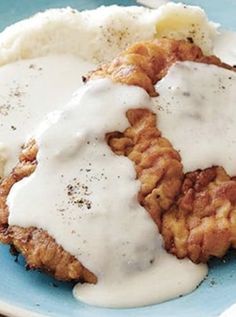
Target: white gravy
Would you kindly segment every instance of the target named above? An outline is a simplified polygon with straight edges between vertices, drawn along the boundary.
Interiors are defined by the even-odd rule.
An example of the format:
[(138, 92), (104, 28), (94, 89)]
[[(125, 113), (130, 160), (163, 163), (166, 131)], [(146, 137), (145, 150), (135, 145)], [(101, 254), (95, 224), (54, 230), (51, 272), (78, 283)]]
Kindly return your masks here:
[(39, 151), (37, 156), (38, 164), (36, 171), (29, 177), (24, 179), (13, 186), (8, 199), (10, 213), (9, 224), (26, 227), (33, 226), (46, 230), (66, 250), (80, 260), (83, 265), (97, 275), (98, 281), (97, 285), (77, 284), (74, 290), (75, 297), (87, 303), (99, 306), (114, 307), (132, 307), (152, 304), (185, 294), (193, 290), (200, 283), (207, 273), (207, 266), (197, 265), (188, 260), (179, 260), (165, 251), (157, 227), (145, 209), (139, 205), (137, 198), (140, 184), (136, 177), (133, 165), (128, 158), (114, 154), (105, 141), (105, 133), (113, 131), (123, 131), (128, 125), (125, 114), (128, 109), (153, 106), (151, 99), (143, 89), (114, 83), (107, 79), (100, 79), (89, 83), (80, 88), (63, 111), (54, 113), (41, 126), (36, 136)]
[(162, 132), (163, 136), (167, 137), (173, 145), (180, 153), (185, 172), (192, 171), (218, 165), (223, 166), (230, 175), (236, 175), (236, 73), (213, 65), (208, 65), (191, 62), (177, 62), (169, 71), (166, 77), (161, 80), (156, 86), (156, 90), (159, 92), (160, 96), (154, 99), (156, 105), (155, 110), (158, 114), (158, 126)]
[(230, 64), (231, 66), (236, 65), (236, 32), (228, 31), (222, 31), (216, 38), (214, 45), (214, 54), (219, 57), (226, 63)]
[[(70, 100), (72, 94), (82, 83), (81, 76), (85, 74), (95, 66), (91, 64), (71, 55), (53, 55), (29, 60), (20, 61), (4, 66), (0, 68), (0, 165), (2, 166), (1, 161), (6, 160), (5, 175), (14, 167), (18, 159), (20, 148), (46, 114), (57, 108), (61, 107)], [(0, 177), (4, 172), (0, 171)]]

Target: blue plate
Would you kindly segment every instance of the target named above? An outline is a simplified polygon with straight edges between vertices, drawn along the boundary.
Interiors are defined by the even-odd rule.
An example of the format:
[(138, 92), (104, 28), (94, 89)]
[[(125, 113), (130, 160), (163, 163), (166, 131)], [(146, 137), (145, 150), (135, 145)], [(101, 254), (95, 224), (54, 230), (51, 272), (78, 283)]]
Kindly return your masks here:
[[(9, 314), (11, 316), (20, 317), (48, 316), (63, 317), (67, 316), (74, 317), (140, 317), (212, 317), (216, 317), (224, 310), (236, 301), (236, 276), (235, 251), (232, 251), (223, 261), (213, 260), (210, 264), (210, 269), (208, 278), (204, 281), (198, 289), (191, 294), (162, 304), (142, 308), (117, 310), (96, 308), (82, 304), (73, 299), (71, 291), (72, 284), (60, 283), (49, 277), (39, 272), (26, 272), (23, 259), (20, 257), (17, 263), (9, 254), (9, 248), (6, 246), (0, 246), (0, 312)], [(122, 5), (134, 5), (136, 1), (116, 0), (118, 1), (100, 0), (0, 0), (0, 30), (12, 23), (35, 13), (40, 10), (44, 10), (48, 8), (70, 6), (80, 9), (91, 9), (103, 4), (108, 5), (116, 3)], [(235, 17), (236, 9), (236, 0), (197, 0), (195, 1), (184, 1), (188, 4), (194, 4), (202, 6), (207, 12), (211, 19), (221, 23), (223, 27), (231, 28), (236, 30), (236, 21)]]

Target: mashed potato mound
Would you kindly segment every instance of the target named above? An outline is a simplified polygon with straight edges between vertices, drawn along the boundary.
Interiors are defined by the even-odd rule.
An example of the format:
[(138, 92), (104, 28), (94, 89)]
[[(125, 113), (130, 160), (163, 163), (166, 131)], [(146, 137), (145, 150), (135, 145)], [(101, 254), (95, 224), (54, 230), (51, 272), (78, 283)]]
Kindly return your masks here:
[(39, 13), (32, 17), (12, 25), (0, 34), (0, 65), (6, 64), (21, 59), (25, 59), (37, 57), (55, 53), (71, 53), (96, 63), (101, 63), (110, 61), (121, 51), (136, 42), (146, 40), (151, 40), (157, 37), (169, 37), (177, 39), (182, 39), (191, 38), (199, 46), (200, 46), (205, 54), (211, 53), (212, 45), (214, 37), (217, 34), (215, 25), (208, 21), (207, 17), (203, 10), (198, 7), (188, 6), (181, 4), (169, 3), (157, 9), (150, 9), (142, 7), (121, 7), (116, 5), (107, 7), (103, 6), (98, 9), (80, 12), (71, 8), (59, 9), (52, 9), (42, 13)]
[(172, 3), (169, 3), (159, 8), (157, 16), (156, 28), (158, 37), (165, 37), (177, 40), (182, 39), (188, 39), (192, 41), (201, 48), (206, 55), (212, 54), (213, 46), (213, 40), (217, 34), (217, 25), (209, 21), (203, 9), (199, 7), (195, 6), (187, 6), (180, 3), (176, 4)]

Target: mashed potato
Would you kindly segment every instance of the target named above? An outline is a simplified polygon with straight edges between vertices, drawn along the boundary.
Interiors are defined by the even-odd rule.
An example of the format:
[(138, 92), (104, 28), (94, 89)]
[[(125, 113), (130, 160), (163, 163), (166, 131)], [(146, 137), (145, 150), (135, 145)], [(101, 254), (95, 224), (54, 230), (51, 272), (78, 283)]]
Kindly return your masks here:
[(204, 11), (200, 8), (195, 6), (187, 6), (180, 3), (178, 4), (169, 3), (159, 8), (157, 16), (156, 28), (158, 37), (166, 37), (176, 39), (192, 39), (194, 43), (201, 47), (205, 54), (211, 54), (212, 52), (214, 39), (217, 34), (216, 27), (217, 29), (217, 25), (213, 23), (208, 21)]
[(52, 9), (43, 13), (39, 13), (32, 17), (17, 23), (7, 28), (0, 36), (0, 64), (2, 65), (20, 59), (24, 59), (42, 56), (53, 53), (71, 53), (94, 62), (100, 63), (109, 61), (129, 45), (137, 41), (148, 40), (158, 37), (186, 38), (191, 37), (197, 45), (201, 47), (205, 53), (210, 53), (212, 49), (212, 43), (217, 32), (215, 27), (212, 23), (208, 21), (207, 17), (203, 10), (198, 7), (188, 6), (181, 4), (169, 3), (157, 9), (149, 9), (141, 7), (121, 7), (117, 6), (101, 7), (95, 10), (80, 12), (71, 8), (59, 9)]

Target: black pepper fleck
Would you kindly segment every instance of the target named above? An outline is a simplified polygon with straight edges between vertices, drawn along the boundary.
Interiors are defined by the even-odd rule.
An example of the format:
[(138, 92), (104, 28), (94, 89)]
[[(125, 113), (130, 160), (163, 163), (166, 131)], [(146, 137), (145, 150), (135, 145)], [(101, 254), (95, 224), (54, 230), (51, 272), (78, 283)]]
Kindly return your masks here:
[(188, 42), (190, 43), (194, 43), (193, 38), (191, 37), (187, 37)]
[(188, 97), (190, 97), (191, 94), (188, 92), (183, 92), (183, 96)]

